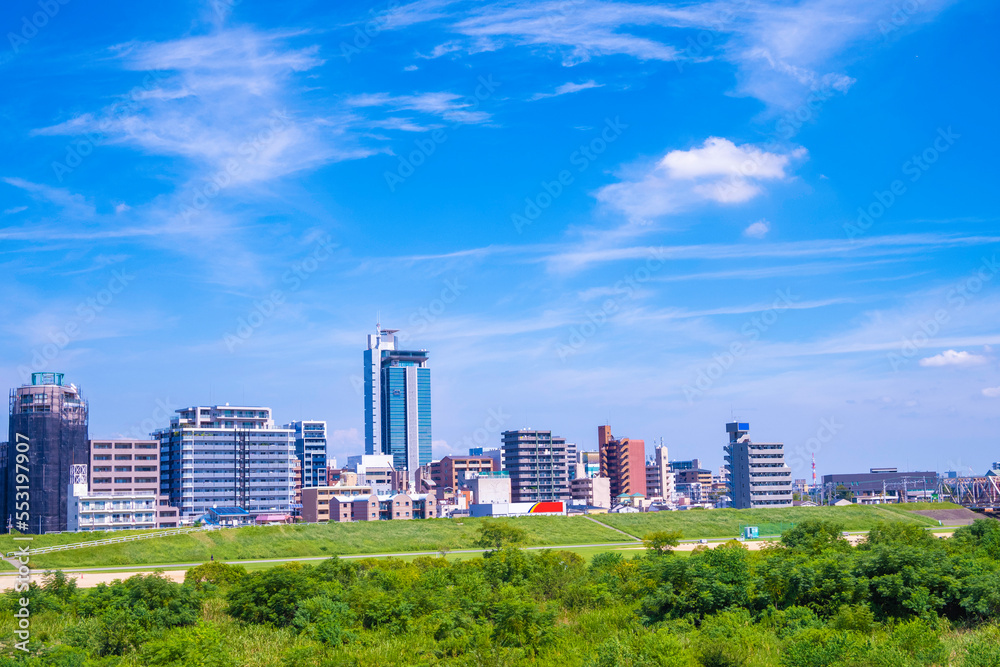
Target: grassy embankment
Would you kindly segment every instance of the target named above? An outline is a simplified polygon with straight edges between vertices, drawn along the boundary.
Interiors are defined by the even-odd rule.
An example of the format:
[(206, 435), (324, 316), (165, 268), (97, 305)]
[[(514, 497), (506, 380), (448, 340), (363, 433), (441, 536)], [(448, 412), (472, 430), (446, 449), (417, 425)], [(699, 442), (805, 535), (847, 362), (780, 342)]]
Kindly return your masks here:
[[(219, 561), (429, 551), (473, 548), (482, 519), (433, 519), (420, 521), (406, 521), (316, 524), (240, 528), (167, 537), (38, 555), (32, 558), (32, 565), (37, 568), (94, 567), (142, 564), (164, 564), (208, 561), (212, 555)], [(517, 519), (517, 525), (525, 529), (528, 535), (526, 546), (623, 542), (629, 538), (583, 517), (528, 517)], [(33, 546), (45, 546), (39, 539)]]
[[(135, 565), (162, 565), (208, 561), (211, 556), (225, 561), (448, 550), (473, 548), (481, 519), (432, 520), (342, 524), (308, 524), (243, 528), (174, 536), (39, 555), (32, 558), (33, 567), (43, 569), (83, 567), (109, 567)], [(759, 525), (764, 535), (768, 526), (788, 526), (808, 518), (817, 518), (839, 522), (847, 530), (864, 532), (880, 521), (903, 522), (930, 527), (938, 525), (935, 520), (911, 513), (915, 509), (949, 509), (949, 504), (911, 504), (904, 506), (867, 506), (800, 508), (765, 510), (695, 510), (641, 514), (597, 515), (593, 517), (606, 525), (639, 537), (657, 530), (679, 530), (685, 539), (735, 537), (742, 525)], [(628, 541), (626, 536), (582, 517), (527, 517), (514, 520), (529, 533), (526, 546), (598, 544)], [(38, 536), (31, 545), (35, 547), (67, 542), (66, 535)], [(0, 548), (6, 548), (10, 538), (0, 538)]]
[(650, 532), (662, 530), (680, 530), (685, 539), (724, 538), (738, 536), (741, 525), (758, 525), (762, 536), (768, 534), (767, 527), (793, 524), (812, 518), (836, 522), (844, 526), (847, 531), (866, 531), (880, 521), (901, 522), (925, 526), (938, 526), (937, 520), (911, 513), (913, 510), (950, 509), (957, 507), (949, 503), (914, 503), (906, 505), (893, 505), (834, 507), (799, 507), (783, 509), (737, 510), (732, 509), (712, 510), (688, 510), (677, 512), (665, 512), (630, 514), (611, 514), (595, 516), (601, 522), (635, 536), (642, 536)]

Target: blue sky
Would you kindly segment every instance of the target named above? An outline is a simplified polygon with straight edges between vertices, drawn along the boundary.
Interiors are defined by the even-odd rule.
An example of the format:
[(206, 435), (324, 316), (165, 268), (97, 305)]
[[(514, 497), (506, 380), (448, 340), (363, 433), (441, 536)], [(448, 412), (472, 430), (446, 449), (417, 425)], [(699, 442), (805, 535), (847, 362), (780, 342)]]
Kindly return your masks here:
[(182, 405), (236, 402), (273, 406), (277, 420), (328, 419), (337, 456), (362, 450), (362, 349), (377, 320), (432, 356), (435, 456), (499, 442), (499, 429), (549, 428), (588, 449), (596, 448), (596, 427), (609, 420), (616, 434), (665, 442), (672, 458), (698, 457), (718, 467), (730, 415), (750, 421), (754, 439), (785, 441), (797, 476), (805, 476), (812, 452), (820, 474), (880, 467), (983, 470), (1000, 456), (1000, 283), (995, 116), (998, 8), (985, 0), (829, 1), (680, 4), (575, 0), (494, 3), (424, 0), (343, 7), (342, 3), (187, 2), (148, 4), (9, 2), (2, 14), (0, 162), (0, 386), (15, 387), (31, 369), (64, 371), (91, 400), (91, 433), (103, 437), (143, 434)]

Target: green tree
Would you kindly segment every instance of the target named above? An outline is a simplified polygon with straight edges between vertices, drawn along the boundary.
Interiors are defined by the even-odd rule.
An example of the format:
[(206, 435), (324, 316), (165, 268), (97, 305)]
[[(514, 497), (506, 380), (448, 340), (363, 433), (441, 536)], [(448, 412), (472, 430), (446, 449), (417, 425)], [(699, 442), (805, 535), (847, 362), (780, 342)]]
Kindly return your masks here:
[(678, 546), (679, 542), (683, 534), (679, 531), (655, 531), (644, 536), (643, 543), (647, 550), (648, 555), (655, 557), (672, 554), (672, 548)]
[(497, 550), (507, 547), (514, 547), (524, 544), (527, 540), (527, 533), (524, 529), (514, 525), (508, 521), (484, 521), (479, 528), (479, 535), (474, 544), (481, 549)]
[(248, 574), (232, 587), (226, 596), (228, 602), (227, 613), (237, 619), (249, 622), (270, 624), (277, 627), (285, 627), (291, 624), (297, 612), (299, 603), (314, 594), (314, 584), (306, 574), (305, 567), (292, 563)]

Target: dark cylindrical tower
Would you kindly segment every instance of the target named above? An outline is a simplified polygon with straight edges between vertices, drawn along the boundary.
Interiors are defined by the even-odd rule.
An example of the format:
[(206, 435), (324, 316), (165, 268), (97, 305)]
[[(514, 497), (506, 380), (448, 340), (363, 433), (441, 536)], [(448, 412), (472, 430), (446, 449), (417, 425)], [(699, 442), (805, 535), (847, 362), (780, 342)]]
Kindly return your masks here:
[(33, 373), (31, 384), (11, 390), (7, 460), (6, 492), (3, 499), (2, 529), (35, 534), (67, 530), (70, 465), (89, 463), (88, 434), (88, 406), (76, 385), (63, 383), (63, 373)]

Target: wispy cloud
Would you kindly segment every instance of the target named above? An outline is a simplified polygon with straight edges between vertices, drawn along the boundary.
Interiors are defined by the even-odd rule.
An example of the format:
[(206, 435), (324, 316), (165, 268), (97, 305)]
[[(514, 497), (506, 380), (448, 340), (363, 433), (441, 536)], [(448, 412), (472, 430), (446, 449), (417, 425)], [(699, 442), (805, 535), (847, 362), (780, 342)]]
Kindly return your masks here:
[[(18, 177), (6, 177), (2, 180), (9, 185), (21, 189), (37, 200), (49, 203), (58, 208), (63, 215), (69, 215), (75, 217), (88, 217), (93, 215), (95, 211), (94, 206), (81, 195), (73, 193), (65, 189), (56, 188), (42, 184), (34, 183)], [(28, 207), (20, 207), (6, 211), (4, 213), (15, 213), (24, 210)]]
[[(347, 98), (346, 103), (352, 107), (384, 107), (397, 111), (403, 110), (414, 111), (439, 117), (452, 123), (473, 124), (483, 123), (490, 120), (490, 114), (476, 109), (476, 105), (470, 99), (454, 93), (446, 92), (429, 92), (420, 94), (395, 96), (388, 93), (379, 93), (358, 95)], [(404, 119), (393, 119), (396, 123)]]
[(566, 83), (556, 87), (552, 93), (536, 93), (528, 99), (532, 101), (555, 97), (567, 94), (574, 93), (590, 89), (603, 87), (605, 84), (599, 84), (592, 80), (590, 80), (579, 84), (571, 82)]
[[(841, 70), (843, 58), (852, 46), (886, 38), (880, 27), (890, 20), (894, 8), (861, 0), (803, 0), (786, 3), (750, 3), (723, 0), (685, 6), (608, 0), (554, 0), (547, 2), (523, 1), (484, 6), (473, 2), (430, 2), (419, 0), (394, 9), (386, 23), (389, 28), (402, 28), (429, 21), (443, 22), (451, 33), (463, 36), (465, 41), (449, 40), (439, 47), (444, 54), (463, 48), (468, 54), (510, 47), (530, 47), (534, 52), (559, 58), (569, 67), (598, 57), (627, 56), (646, 61), (684, 61), (692, 64), (712, 60), (733, 62), (738, 72), (737, 92), (759, 98), (776, 107), (791, 108), (814, 90), (844, 93), (855, 81)], [(931, 19), (955, 0), (923, 0), (907, 13), (907, 27), (912, 29)]]
[(124, 69), (155, 73), (122, 101), (100, 110), (84, 113), (34, 132), (43, 135), (103, 134), (109, 142), (130, 146), (149, 154), (185, 157), (200, 169), (221, 169), (231, 160), (241, 160), (243, 168), (231, 175), (233, 183), (247, 183), (271, 179), (329, 162), (363, 157), (374, 152), (359, 146), (348, 133), (349, 121), (343, 115), (311, 113), (301, 101), (294, 78), (323, 64), (315, 44), (299, 48), (289, 45), (303, 36), (290, 32), (268, 32), (239, 28), (163, 42), (141, 42), (118, 45), (114, 50)]

